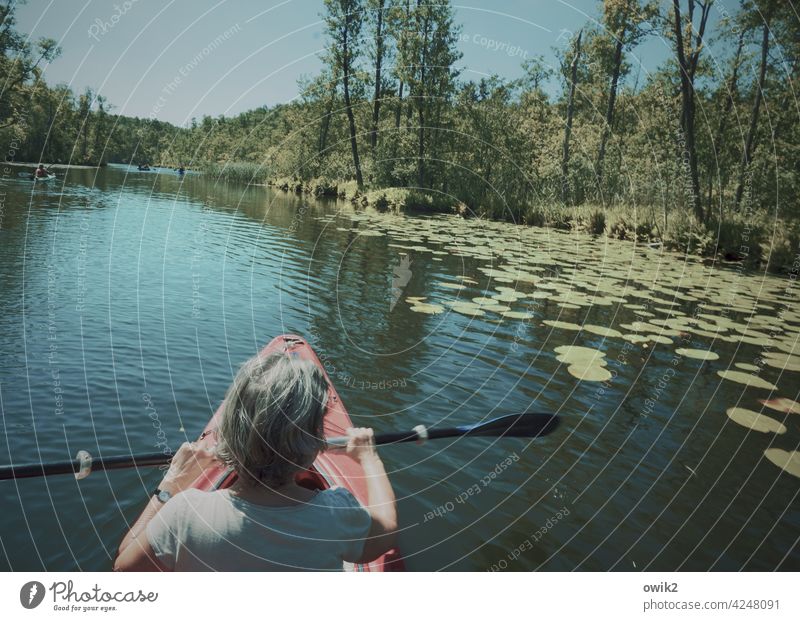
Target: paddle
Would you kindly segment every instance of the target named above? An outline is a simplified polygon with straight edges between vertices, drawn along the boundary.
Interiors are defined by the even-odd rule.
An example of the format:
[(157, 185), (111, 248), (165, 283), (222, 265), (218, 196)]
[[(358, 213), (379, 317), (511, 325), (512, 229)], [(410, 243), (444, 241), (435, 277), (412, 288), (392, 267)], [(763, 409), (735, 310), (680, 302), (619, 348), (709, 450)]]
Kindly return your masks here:
[[(419, 426), (409, 432), (392, 432), (375, 435), (375, 441), (376, 445), (384, 445), (415, 441), (423, 442), (427, 440), (464, 436), (505, 437), (536, 437), (549, 434), (558, 426), (559, 420), (557, 415), (538, 413), (522, 413), (502, 416), (491, 420), (470, 425), (446, 428), (436, 428), (428, 429), (423, 426)], [(333, 448), (347, 445), (348, 437), (328, 438), (327, 444)]]
[[(392, 432), (375, 435), (376, 445), (386, 445), (462, 436), (507, 437), (518, 437), (531, 438), (547, 435), (556, 429), (559, 423), (558, 415), (538, 413), (523, 413), (503, 416), (484, 422), (456, 427), (428, 429), (421, 425), (409, 432)], [(73, 474), (80, 473), (86, 476), (90, 470), (113, 470), (134, 467), (148, 467), (168, 464), (173, 456), (160, 453), (133, 455), (124, 455), (93, 459), (85, 453), (81, 460), (80, 456), (74, 460), (41, 464), (36, 463), (0, 466), (0, 480), (17, 479), (60, 474)], [(328, 438), (328, 445), (332, 448), (340, 448), (347, 444), (347, 436)]]

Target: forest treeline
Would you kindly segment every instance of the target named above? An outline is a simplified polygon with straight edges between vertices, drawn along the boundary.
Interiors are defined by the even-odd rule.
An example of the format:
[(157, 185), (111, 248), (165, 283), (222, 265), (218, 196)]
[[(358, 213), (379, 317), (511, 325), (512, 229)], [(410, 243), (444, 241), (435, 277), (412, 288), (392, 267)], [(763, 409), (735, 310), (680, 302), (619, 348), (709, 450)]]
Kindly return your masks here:
[(113, 108), (105, 97), (89, 88), (78, 95), (65, 85), (48, 85), (43, 78), (43, 68), (60, 55), (61, 51), (55, 40), (46, 37), (33, 42), (16, 28), (16, 1), (0, 2), (0, 143), (5, 161), (56, 163), (79, 165), (103, 165), (109, 162), (129, 162), (139, 146), (147, 150), (148, 157), (154, 157), (162, 144), (168, 144), (172, 136), (186, 132), (171, 124), (154, 120), (131, 118), (113, 114)]
[[(460, 66), (462, 33), (450, 1), (396, 0), (324, 0), (327, 45), (320, 74), (301, 81), (301, 97), (291, 103), (257, 109), (233, 117), (203, 118), (187, 128), (113, 115), (103, 98), (89, 91), (76, 95), (64, 87), (44, 85), (39, 66), (59, 52), (52, 41), (43, 40), (31, 47), (11, 26), (14, 11), (6, 5), (0, 44), (0, 61), (8, 85), (0, 95), (0, 133), (21, 136), (17, 159), (78, 162), (133, 161), (201, 168), (224, 179), (275, 184), (286, 189), (336, 195), (380, 207), (399, 206), (448, 210), (535, 225), (584, 228), (594, 233), (663, 242), (679, 249), (786, 268), (799, 251), (800, 113), (794, 88), (800, 54), (800, 23), (790, 4), (781, 0), (743, 0), (735, 6), (715, 0), (605, 0), (581, 30), (561, 39), (553, 67), (540, 57), (524, 60), (522, 78), (511, 80), (496, 75), (473, 80)], [(656, 70), (638, 67), (637, 48), (652, 37), (661, 40), (669, 54)]]

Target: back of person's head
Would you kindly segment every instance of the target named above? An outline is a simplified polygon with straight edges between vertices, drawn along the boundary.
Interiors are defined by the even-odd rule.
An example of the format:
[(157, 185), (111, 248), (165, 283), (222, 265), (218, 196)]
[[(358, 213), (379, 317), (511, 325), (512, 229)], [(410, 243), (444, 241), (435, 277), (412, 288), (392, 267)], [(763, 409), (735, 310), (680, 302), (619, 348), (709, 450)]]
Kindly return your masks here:
[(290, 481), (297, 470), (308, 467), (324, 447), (323, 420), (327, 399), (328, 385), (323, 373), (314, 363), (283, 353), (276, 353), (263, 357), (257, 356), (246, 362), (239, 371), (227, 393), (221, 415), (217, 453), (221, 460), (236, 469), (242, 480), (253, 483), (260, 481), (272, 487), (277, 487)]

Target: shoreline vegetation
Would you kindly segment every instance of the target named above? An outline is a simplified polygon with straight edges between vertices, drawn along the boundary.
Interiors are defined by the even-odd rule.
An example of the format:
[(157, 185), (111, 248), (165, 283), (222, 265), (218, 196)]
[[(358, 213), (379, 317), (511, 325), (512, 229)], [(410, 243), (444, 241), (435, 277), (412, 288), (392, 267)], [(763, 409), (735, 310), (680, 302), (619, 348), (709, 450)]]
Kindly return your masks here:
[[(78, 164), (74, 164), (54, 163), (50, 164), (46, 162), (40, 162), (43, 164), (49, 169), (60, 170), (78, 169), (89, 170), (94, 170), (100, 168), (100, 165)], [(29, 162), (9, 161), (5, 161), (3, 165), (28, 169), (34, 169), (38, 167), (39, 163)]]
[[(180, 127), (152, 118), (135, 118), (114, 114), (112, 104), (91, 88), (78, 95), (64, 85), (48, 86), (42, 69), (61, 52), (53, 39), (33, 41), (15, 29), (15, 2), (0, 0), (0, 73), (8, 77), (0, 97), (0, 140), (5, 148), (4, 159), (101, 166), (108, 162), (192, 168), (220, 181), (267, 185), (289, 192), (342, 199), (381, 210), (446, 213), (604, 235), (787, 274), (800, 271), (800, 127), (795, 96), (800, 57), (800, 22), (782, 0), (741, 0), (734, 6), (713, 0), (603, 0), (578, 32), (565, 32), (555, 42), (552, 58), (525, 55), (519, 79), (490, 75), (474, 79), (461, 67), (462, 48), (478, 44), (474, 33), (464, 33), (451, 2), (424, 3), (411, 0), (323, 0), (324, 48), (320, 73), (299, 79), (299, 96), (288, 103), (265, 106), (230, 117), (202, 117)], [(654, 38), (663, 43), (664, 57), (658, 66), (639, 67), (637, 47)], [(517, 50), (510, 40), (495, 47)]]
[(298, 177), (267, 177), (263, 167), (253, 163), (237, 162), (225, 164), (205, 164), (201, 170), (202, 174), (216, 181), (267, 187), (289, 193), (321, 199), (327, 198), (347, 201), (357, 206), (384, 211), (419, 214), (436, 213), (459, 215), (464, 218), (485, 218), (524, 226), (547, 227), (565, 231), (576, 231), (617, 240), (632, 241), (700, 257), (745, 265), (748, 269), (763, 269), (775, 273), (796, 273), (799, 267), (797, 263), (800, 246), (800, 231), (795, 223), (769, 218), (767, 214), (743, 214), (731, 217), (721, 224), (713, 221), (700, 225), (689, 210), (679, 208), (669, 212), (667, 226), (658, 220), (665, 215), (654, 206), (605, 206), (589, 203), (571, 206), (555, 203), (538, 205), (514, 212), (523, 214), (516, 219), (510, 214), (488, 214), (475, 210), (455, 197), (407, 188), (392, 187), (360, 190), (354, 180), (336, 181), (319, 178), (304, 180)]

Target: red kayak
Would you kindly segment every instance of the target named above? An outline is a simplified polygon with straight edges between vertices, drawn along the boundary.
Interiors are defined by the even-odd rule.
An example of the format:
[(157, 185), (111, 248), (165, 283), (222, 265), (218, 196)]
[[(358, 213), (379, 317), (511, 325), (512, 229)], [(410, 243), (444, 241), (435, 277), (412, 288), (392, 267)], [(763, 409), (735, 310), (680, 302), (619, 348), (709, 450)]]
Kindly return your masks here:
[[(363, 505), (367, 505), (367, 491), (364, 472), (361, 465), (345, 455), (336, 453), (321, 453), (310, 470), (302, 473), (296, 478), (299, 484), (310, 489), (321, 490), (336, 486), (347, 488)], [(348, 414), (322, 364), (309, 344), (303, 338), (293, 335), (283, 335), (275, 338), (262, 350), (261, 355), (282, 351), (314, 362), (323, 372), (328, 380), (329, 389), (328, 402), (324, 420), (324, 432), (326, 437), (343, 436), (346, 429), (353, 426)], [(208, 469), (193, 483), (192, 487), (206, 491), (212, 491), (229, 487), (236, 479), (236, 473), (221, 465)], [(346, 569), (357, 571), (404, 571), (404, 564), (399, 551), (395, 549), (367, 564), (352, 565), (346, 563)], [(221, 406), (211, 419), (197, 441), (209, 448), (217, 444), (216, 431), (221, 410)]]

